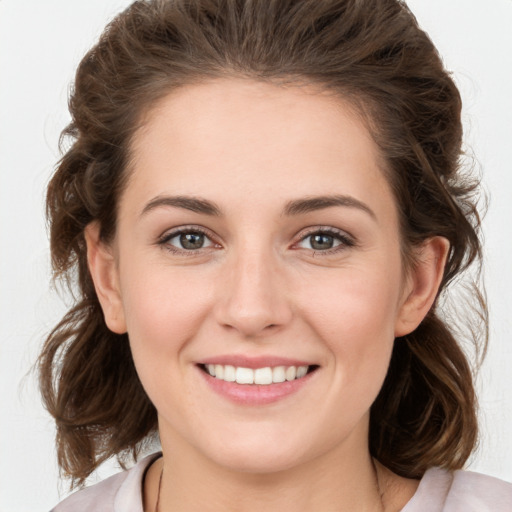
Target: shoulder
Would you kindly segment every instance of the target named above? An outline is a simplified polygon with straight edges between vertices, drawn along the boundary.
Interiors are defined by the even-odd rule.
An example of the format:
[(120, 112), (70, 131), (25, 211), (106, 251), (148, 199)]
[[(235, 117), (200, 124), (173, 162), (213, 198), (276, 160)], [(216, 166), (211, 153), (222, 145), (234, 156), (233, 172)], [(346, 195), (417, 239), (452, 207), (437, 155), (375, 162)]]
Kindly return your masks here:
[(451, 472), (438, 468), (432, 468), (426, 472), (420, 483), (416, 493), (402, 512), (421, 512), (425, 510), (440, 512), (512, 512), (512, 484), (490, 476), (468, 471), (459, 471)]
[(466, 471), (456, 471), (453, 476), (453, 482), (447, 500), (447, 506), (452, 503), (460, 507), (466, 506), (465, 510), (482, 512), (486, 511), (493, 512), (508, 512), (512, 511), (512, 484), (496, 478), (474, 472)]
[(114, 475), (96, 484), (78, 491), (66, 498), (50, 512), (82, 512), (86, 510), (93, 510), (97, 512), (142, 512), (142, 483), (145, 472), (152, 462), (158, 458), (161, 454), (152, 454), (141, 460), (132, 468)]

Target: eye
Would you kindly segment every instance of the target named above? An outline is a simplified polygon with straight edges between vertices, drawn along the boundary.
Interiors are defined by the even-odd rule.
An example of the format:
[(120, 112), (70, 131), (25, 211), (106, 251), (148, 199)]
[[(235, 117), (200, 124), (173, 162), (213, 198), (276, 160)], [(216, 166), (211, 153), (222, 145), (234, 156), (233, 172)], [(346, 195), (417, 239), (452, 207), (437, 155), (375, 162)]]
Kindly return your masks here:
[(195, 251), (206, 248), (211, 247), (215, 245), (209, 237), (202, 231), (194, 229), (188, 229), (186, 230), (173, 231), (163, 236), (159, 243), (176, 252), (183, 251)]
[(309, 248), (315, 250), (325, 250), (330, 249), (340, 244), (340, 241), (335, 239), (334, 236), (322, 233), (310, 235), (303, 239), (299, 245), (304, 248)]
[(322, 229), (308, 234), (301, 239), (297, 245), (300, 248), (323, 252), (340, 249), (353, 246), (355, 244), (348, 235), (340, 231), (335, 230), (331, 229)]

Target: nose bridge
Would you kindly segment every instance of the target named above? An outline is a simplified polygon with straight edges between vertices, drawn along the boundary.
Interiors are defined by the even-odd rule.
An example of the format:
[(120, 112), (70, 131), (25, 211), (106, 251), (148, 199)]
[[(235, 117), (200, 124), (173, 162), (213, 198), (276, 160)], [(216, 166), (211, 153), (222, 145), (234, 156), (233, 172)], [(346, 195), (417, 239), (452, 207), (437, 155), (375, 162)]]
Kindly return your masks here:
[(278, 257), (270, 244), (254, 244), (244, 243), (233, 253), (227, 266), (230, 270), (226, 273), (225, 282), (225, 292), (219, 304), (219, 321), (224, 325), (235, 329), (245, 336), (257, 336), (271, 327), (275, 328), (288, 322), (291, 316), (291, 309), (287, 301), (283, 273), (279, 267)]

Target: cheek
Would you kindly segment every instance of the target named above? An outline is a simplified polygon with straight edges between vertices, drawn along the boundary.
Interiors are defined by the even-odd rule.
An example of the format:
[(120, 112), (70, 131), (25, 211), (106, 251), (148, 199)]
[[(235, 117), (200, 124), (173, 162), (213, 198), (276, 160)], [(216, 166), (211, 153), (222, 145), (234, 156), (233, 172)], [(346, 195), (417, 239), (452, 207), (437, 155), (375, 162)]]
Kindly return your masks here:
[(400, 276), (398, 272), (393, 272), (393, 266), (381, 268), (380, 272), (370, 270), (371, 266), (365, 266), (364, 270), (350, 269), (323, 281), (317, 281), (314, 288), (304, 292), (304, 314), (309, 324), (328, 348), (335, 362), (337, 378), (342, 380), (340, 388), (352, 388), (362, 393), (377, 393), (386, 374), (394, 341), (394, 333), (400, 294)]
[(134, 358), (140, 351), (160, 359), (167, 354), (176, 355), (194, 336), (208, 312), (211, 301), (211, 287), (204, 286), (205, 281), (198, 272), (193, 273), (187, 270), (151, 265), (142, 270), (143, 266), (134, 267), (133, 273), (128, 265), (125, 269), (125, 279), (121, 276), (121, 283), (127, 283), (122, 288), (123, 306), (126, 319), (127, 329), (134, 352)]
[(323, 328), (329, 339), (334, 339), (339, 335), (343, 334), (351, 339), (360, 338), (362, 342), (370, 333), (386, 335), (393, 337), (395, 321), (397, 317), (400, 294), (400, 276), (397, 272), (393, 272), (392, 267), (383, 267), (380, 272), (371, 270), (368, 266), (364, 268), (348, 268), (335, 273), (318, 276), (311, 285), (303, 287), (300, 292), (305, 311), (310, 321)]
[(208, 314), (211, 298), (209, 289), (201, 285), (205, 281), (199, 276), (192, 277), (189, 272), (177, 269), (149, 266), (145, 268), (139, 265), (137, 273), (127, 273), (122, 293), (127, 329), (134, 363), (141, 382), (147, 394), (159, 412), (173, 418), (185, 416), (186, 404), (192, 391), (187, 384), (187, 354), (187, 348), (196, 337), (200, 328)]

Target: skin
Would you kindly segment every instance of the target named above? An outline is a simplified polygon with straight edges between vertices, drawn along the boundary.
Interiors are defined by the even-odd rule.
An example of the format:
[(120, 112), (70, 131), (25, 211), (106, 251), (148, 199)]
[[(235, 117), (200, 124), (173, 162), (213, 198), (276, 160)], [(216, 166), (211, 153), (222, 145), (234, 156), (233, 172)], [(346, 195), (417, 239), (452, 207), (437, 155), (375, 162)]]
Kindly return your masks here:
[[(400, 510), (415, 492), (417, 482), (400, 478), (379, 465), (375, 471), (367, 446), (369, 409), (379, 391), (387, 371), (395, 337), (411, 332), (421, 321), (435, 300), (448, 249), (446, 240), (434, 237), (415, 250), (419, 264), (406, 272), (401, 257), (397, 210), (378, 149), (362, 121), (348, 104), (312, 88), (284, 87), (231, 78), (185, 87), (164, 98), (147, 115), (133, 142), (131, 176), (120, 200), (117, 233), (108, 247), (98, 240), (99, 225), (92, 223), (86, 231), (89, 264), (109, 329), (128, 333), (136, 367), (143, 385), (157, 409), (163, 458), (150, 468), (145, 483), (145, 511), (154, 510), (161, 468), (165, 467), (159, 510), (298, 510)], [(211, 391), (196, 363), (206, 358), (225, 354), (266, 355), (298, 358), (320, 366), (299, 391), (272, 404), (256, 406), (235, 403)], [(346, 204), (289, 212), (292, 201), (343, 195)], [(214, 202), (219, 215), (194, 211), (161, 198), (183, 196)], [(206, 232), (202, 249), (182, 249), (175, 228)], [(311, 234), (327, 229), (335, 248), (313, 250)]]

